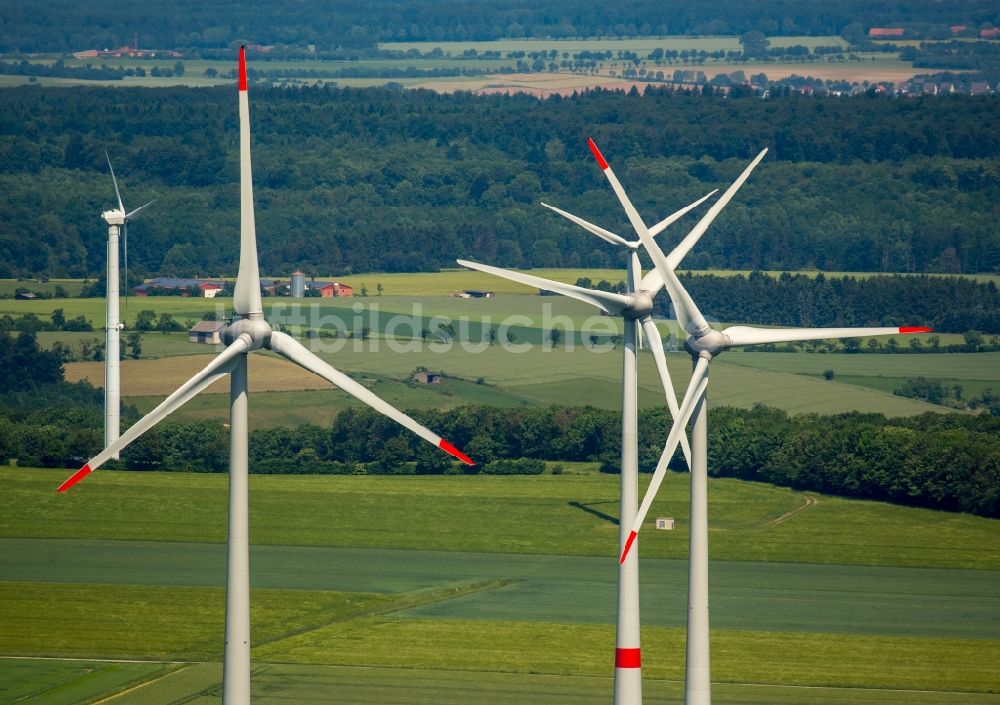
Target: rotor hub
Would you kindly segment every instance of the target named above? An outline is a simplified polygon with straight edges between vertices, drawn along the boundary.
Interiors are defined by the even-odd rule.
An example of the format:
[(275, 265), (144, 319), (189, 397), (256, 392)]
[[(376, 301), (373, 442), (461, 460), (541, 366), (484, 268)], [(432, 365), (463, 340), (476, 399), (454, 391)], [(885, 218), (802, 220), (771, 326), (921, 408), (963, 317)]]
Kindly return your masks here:
[(250, 350), (256, 350), (269, 345), (272, 330), (267, 321), (261, 318), (236, 318), (230, 325), (223, 329), (220, 336), (224, 344), (230, 345), (244, 333), (252, 339)]
[(628, 295), (630, 302), (628, 307), (622, 312), (626, 319), (631, 320), (638, 320), (643, 318), (652, 314), (653, 310), (653, 297), (651, 293), (645, 290), (640, 290)]
[(700, 336), (696, 336), (692, 335), (688, 337), (684, 344), (685, 349), (694, 356), (698, 356), (705, 354), (714, 357), (720, 354), (729, 347), (730, 342), (728, 336), (721, 332), (710, 328), (706, 333)]

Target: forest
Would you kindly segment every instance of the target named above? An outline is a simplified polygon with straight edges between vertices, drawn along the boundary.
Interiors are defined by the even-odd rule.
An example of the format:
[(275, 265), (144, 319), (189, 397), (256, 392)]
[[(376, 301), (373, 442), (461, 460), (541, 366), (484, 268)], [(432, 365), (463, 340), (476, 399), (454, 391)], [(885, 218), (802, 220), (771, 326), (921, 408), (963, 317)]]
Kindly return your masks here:
[[(929, 325), (939, 332), (963, 333), (972, 330), (993, 334), (1000, 333), (1000, 290), (992, 283), (979, 283), (958, 277), (902, 276), (859, 278), (848, 276), (836, 277), (783, 274), (777, 277), (757, 272), (746, 275), (724, 276), (688, 273), (681, 275), (682, 283), (703, 310), (719, 321), (752, 321), (758, 324), (782, 326), (828, 327), (882, 325), (896, 326)], [(668, 297), (660, 296), (655, 300), (659, 312), (666, 317), (670, 314)]]
[[(618, 266), (621, 254), (538, 205), (544, 200), (625, 235), (630, 228), (585, 145), (587, 137), (595, 137), (648, 223), (733, 180), (762, 147), (771, 151), (682, 266), (693, 268), (972, 273), (1000, 271), (1000, 140), (1000, 96), (957, 96), (909, 99), (787, 96), (770, 100), (649, 89), (642, 93), (598, 91), (565, 97), (443, 95), (420, 90), (254, 87), (251, 107), (258, 234), (262, 269), (283, 276), (298, 268), (323, 277), (370, 271), (437, 271), (459, 256), (507, 266)], [(230, 276), (235, 272), (238, 217), (236, 102), (233, 89), (51, 89), (30, 87), (5, 90), (0, 130), (0, 276), (94, 276), (104, 268), (106, 228), (98, 216), (114, 203), (104, 150), (113, 158), (126, 207), (160, 199), (131, 226), (129, 265), (136, 275)], [(691, 214), (663, 237), (666, 243), (694, 222)]]
[(375, 2), (304, 0), (293, 3), (266, 2), (262, 0), (154, 3), (137, 0), (122, 0), (111, 5), (97, 0), (42, 0), (30, 3), (0, 0), (0, 53), (66, 52), (98, 47), (116, 47), (130, 41), (138, 30), (142, 46), (163, 49), (217, 49), (245, 43), (268, 45), (314, 47), (321, 51), (338, 48), (367, 48), (386, 41), (455, 41), (526, 37), (551, 38), (649, 35), (738, 34), (755, 29), (770, 35), (836, 35), (853, 26), (904, 26), (917, 33), (958, 24), (1000, 23), (1000, 10), (992, 0), (891, 0), (875, 3), (864, 0), (840, 0), (819, 7), (811, 0), (711, 0), (696, 3), (673, 0), (635, 0), (612, 4), (551, 0), (542, 5), (524, 0), (477, 1), (463, 0), (379, 0)]
[[(710, 473), (827, 493), (1000, 517), (1000, 416), (993, 414), (929, 414), (892, 420), (878, 414), (799, 415), (762, 407), (748, 410), (713, 408), (709, 442)], [(540, 474), (543, 461), (597, 461), (603, 472), (619, 472), (621, 413), (587, 407), (508, 408), (465, 406), (448, 410), (411, 410), (413, 418), (447, 437), (479, 463), (471, 469), (459, 469), (447, 456), (375, 411), (366, 408), (341, 412), (330, 428), (306, 426), (260, 430), (250, 434), (250, 471), (261, 473), (402, 474), (453, 474), (457, 473)], [(25, 467), (75, 467), (99, 451), (102, 443), (102, 394), (87, 383), (64, 383), (58, 353), (39, 350), (33, 333), (0, 333), (0, 376), (12, 381), (0, 399), (0, 464), (13, 460)], [(228, 441), (226, 429), (216, 421), (184, 423), (167, 421), (153, 428), (122, 452), (122, 466), (135, 470), (225, 472), (228, 466)], [(664, 408), (640, 413), (640, 469), (649, 473), (657, 462), (670, 420)], [(127, 426), (139, 418), (134, 409), (126, 408), (123, 420)], [(685, 470), (679, 453), (672, 461), (675, 471)]]

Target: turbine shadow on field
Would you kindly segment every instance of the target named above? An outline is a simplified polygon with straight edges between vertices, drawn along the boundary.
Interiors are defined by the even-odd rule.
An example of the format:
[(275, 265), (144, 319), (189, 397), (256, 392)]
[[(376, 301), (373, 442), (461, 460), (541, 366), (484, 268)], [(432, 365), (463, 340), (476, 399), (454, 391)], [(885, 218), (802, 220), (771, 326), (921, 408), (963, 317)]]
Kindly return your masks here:
[(595, 505), (604, 504), (616, 504), (612, 501), (595, 502), (588, 504), (584, 504), (576, 501), (572, 501), (567, 503), (573, 507), (595, 516), (616, 526), (620, 525), (620, 520), (616, 517), (605, 513), (594, 508)]

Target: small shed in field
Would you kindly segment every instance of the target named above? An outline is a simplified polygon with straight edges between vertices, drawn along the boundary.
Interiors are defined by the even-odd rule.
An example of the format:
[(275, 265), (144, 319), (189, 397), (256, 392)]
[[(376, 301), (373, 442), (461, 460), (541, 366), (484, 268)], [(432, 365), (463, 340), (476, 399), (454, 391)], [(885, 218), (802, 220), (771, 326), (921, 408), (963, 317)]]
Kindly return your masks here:
[(221, 339), (220, 335), (226, 324), (220, 321), (201, 321), (189, 330), (189, 342), (193, 343), (210, 344), (221, 344)]

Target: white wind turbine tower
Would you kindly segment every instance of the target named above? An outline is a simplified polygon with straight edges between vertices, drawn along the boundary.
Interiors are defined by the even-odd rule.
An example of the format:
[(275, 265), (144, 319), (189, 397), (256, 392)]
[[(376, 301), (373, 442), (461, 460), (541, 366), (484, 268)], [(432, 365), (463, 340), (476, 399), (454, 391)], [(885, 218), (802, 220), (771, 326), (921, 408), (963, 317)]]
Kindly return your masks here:
[(155, 201), (150, 202), (130, 212), (125, 212), (110, 158), (106, 151), (106, 156), (113, 181), (118, 208), (102, 212), (102, 217), (109, 227), (107, 250), (106, 294), (105, 395), (104, 401), (105, 415), (104, 442), (106, 447), (118, 439), (120, 432), (120, 332), (124, 326), (120, 321), (119, 296), (119, 237), (121, 233), (124, 244), (125, 284), (127, 291), (127, 223), (136, 215)]
[(250, 701), (249, 543), (248, 538), (248, 457), (247, 354), (258, 349), (268, 349), (311, 371), (464, 462), (472, 464), (471, 459), (449, 443), (322, 360), (289, 335), (272, 330), (264, 318), (261, 302), (255, 232), (251, 172), (249, 118), (245, 53), (241, 47), (239, 58), (239, 104), (241, 211), (240, 264), (234, 295), (234, 320), (222, 333), (227, 347), (215, 359), (63, 483), (57, 491), (67, 490), (145, 432), (218, 379), (229, 373), (231, 381), (230, 420), (229, 516), (223, 690), (223, 705), (248, 705)]
[[(707, 488), (707, 390), (709, 365), (712, 359), (731, 347), (823, 339), (930, 332), (930, 328), (918, 327), (793, 328), (761, 328), (749, 326), (732, 326), (721, 331), (711, 328), (674, 273), (679, 260), (666, 256), (658, 246), (611, 169), (595, 148), (595, 157), (625, 210), (629, 220), (655, 265), (655, 271), (662, 280), (674, 306), (679, 324), (686, 335), (685, 346), (693, 358), (693, 373), (665, 447), (631, 527), (619, 560), (623, 563), (629, 561), (629, 553), (664, 477), (670, 460), (689, 420), (692, 425), (691, 452), (691, 495), (689, 551), (689, 581), (685, 705), (709, 705), (711, 701), (709, 643)], [(756, 157), (758, 163), (766, 150)]]
[[(636, 354), (637, 326), (641, 325), (653, 354), (668, 406), (674, 418), (679, 412), (664, 355), (662, 341), (651, 316), (653, 298), (664, 284), (655, 270), (642, 277), (637, 252), (640, 241), (630, 241), (562, 210), (543, 204), (610, 243), (628, 247), (630, 254), (627, 275), (627, 295), (582, 288), (529, 275), (458, 259), (460, 265), (584, 301), (612, 315), (623, 317), (623, 393), (620, 526), (619, 551), (623, 552), (630, 535), (626, 528), (637, 510), (638, 488), (636, 374)], [(616, 636), (614, 703), (618, 705), (640, 705), (642, 701), (639, 603), (638, 552), (620, 563)], [(740, 176), (671, 253), (670, 258), (678, 263), (701, 236), (747, 178), (759, 158)], [(711, 196), (714, 192), (673, 214), (649, 230), (653, 237)], [(591, 140), (589, 146), (599, 160), (604, 160)], [(686, 458), (691, 459), (685, 438), (681, 438)]]

